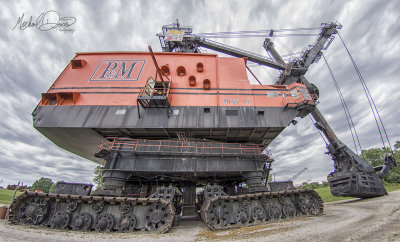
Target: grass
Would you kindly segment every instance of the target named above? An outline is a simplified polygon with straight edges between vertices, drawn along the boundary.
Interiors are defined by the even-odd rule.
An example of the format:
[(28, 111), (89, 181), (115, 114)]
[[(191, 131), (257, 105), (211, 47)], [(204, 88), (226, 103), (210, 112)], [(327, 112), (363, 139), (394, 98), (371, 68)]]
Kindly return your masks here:
[[(10, 204), (11, 201), (13, 196), (14, 192), (13, 190), (1, 189), (0, 190), (0, 204)], [(16, 195), (17, 196), (23, 192), (17, 192)]]
[(321, 197), (324, 203), (325, 202), (331, 202), (343, 200), (350, 199), (354, 198), (352, 197), (337, 197), (332, 195), (329, 187), (321, 187), (323, 188), (318, 188), (314, 189)]
[[(324, 203), (325, 202), (331, 202), (349, 199), (351, 199), (354, 197), (339, 197), (333, 196), (330, 192), (330, 188), (328, 187), (321, 187), (323, 188), (318, 188), (314, 189), (321, 197)], [(400, 190), (400, 184), (396, 183), (385, 183), (384, 185), (388, 193), (389, 192)]]
[(400, 184), (398, 183), (385, 183), (384, 185), (388, 193), (389, 192), (400, 190)]

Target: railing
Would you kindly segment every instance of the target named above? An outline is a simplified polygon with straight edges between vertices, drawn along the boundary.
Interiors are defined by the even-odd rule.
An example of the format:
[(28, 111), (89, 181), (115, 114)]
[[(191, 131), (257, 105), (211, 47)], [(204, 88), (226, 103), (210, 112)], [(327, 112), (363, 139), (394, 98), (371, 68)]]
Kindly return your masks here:
[(104, 150), (110, 151), (113, 150), (122, 152), (143, 153), (151, 153), (174, 154), (182, 154), (186, 155), (190, 154), (197, 155), (233, 155), (256, 156), (260, 156), (265, 148), (265, 145), (255, 144), (225, 143), (219, 142), (198, 142), (186, 141), (164, 140), (156, 140), (136, 139), (116, 137), (102, 140), (98, 147), (99, 151)]
[(147, 94), (145, 91), (145, 88), (141, 89), (139, 93), (139, 96), (144, 97), (163, 96), (168, 96), (170, 88), (168, 87), (165, 88), (161, 87), (153, 87), (155, 88), (151, 88), (152, 93), (151, 94)]
[(290, 109), (288, 108), (294, 109), (298, 108), (300, 106), (309, 104), (310, 100), (304, 100), (300, 102), (292, 102), (294, 103), (287, 102), (285, 106), (284, 105), (284, 110)]
[[(168, 81), (162, 82), (157, 81), (149, 77), (144, 88), (140, 90), (137, 100), (138, 105), (140, 104), (144, 108), (170, 108), (170, 99), (169, 95), (170, 91), (171, 79), (168, 77)], [(140, 118), (139, 109), (138, 114)]]

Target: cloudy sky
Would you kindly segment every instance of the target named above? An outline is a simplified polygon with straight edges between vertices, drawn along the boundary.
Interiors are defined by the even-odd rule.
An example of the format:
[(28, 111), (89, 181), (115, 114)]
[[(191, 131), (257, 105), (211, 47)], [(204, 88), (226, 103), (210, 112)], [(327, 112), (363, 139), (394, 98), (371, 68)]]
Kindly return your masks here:
[[(392, 144), (400, 138), (400, 131), (397, 127), (400, 116), (398, 105), (400, 81), (398, 77), (400, 70), (400, 1), (367, 0), (351, 1), (323, 1), (319, 0), (289, 1), (204, 1), (164, 1), (13, 1), (1, 0), (0, 6), (0, 178), (2, 185), (13, 184), (19, 181), (29, 184), (41, 177), (48, 177), (56, 181), (91, 182), (95, 164), (58, 148), (36, 131), (32, 126), (31, 113), (40, 100), (41, 93), (45, 92), (77, 52), (96, 51), (145, 51), (150, 44), (156, 52), (161, 50), (156, 33), (160, 32), (162, 25), (172, 23), (178, 18), (181, 24), (193, 26), (195, 33), (227, 31), (276, 29), (306, 27), (317, 27), (324, 22), (339, 21), (344, 27), (339, 31), (348, 46), (369, 88), (379, 110)], [(274, 171), (277, 180), (287, 179), (303, 168), (309, 168), (295, 181), (323, 181), (333, 168), (333, 163), (325, 153), (325, 144), (307, 116), (295, 126), (290, 126), (270, 145), (275, 160)], [(356, 74), (339, 38), (336, 38), (325, 54), (338, 81), (351, 113), (363, 148), (381, 147), (379, 135), (366, 98)], [(351, 137), (339, 99), (326, 66), (322, 60), (312, 66), (305, 76), (320, 88), (320, 109), (330, 123), (340, 139), (353, 148)], [(22, 15), (28, 20), (31, 15), (35, 21), (40, 14), (54, 9), (63, 17), (75, 17), (73, 32), (63, 32), (58, 29), (43, 31), (33, 28), (21, 29), (17, 22)], [(266, 55), (262, 47), (263, 38), (246, 38), (242, 39), (217, 39), (221, 42), (261, 54)], [(282, 37), (278, 39), (294, 53), (302, 51), (308, 45), (313, 43), (314, 37)], [(257, 66), (253, 70), (265, 84), (272, 84), (272, 77), (277, 73)], [(276, 40), (275, 45), (280, 53), (288, 55), (287, 49)]]

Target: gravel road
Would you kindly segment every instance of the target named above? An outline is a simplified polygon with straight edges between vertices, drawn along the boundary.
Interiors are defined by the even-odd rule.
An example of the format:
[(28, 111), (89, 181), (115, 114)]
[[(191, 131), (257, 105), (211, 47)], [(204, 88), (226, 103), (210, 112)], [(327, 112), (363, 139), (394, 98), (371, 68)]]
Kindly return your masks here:
[(210, 231), (200, 220), (184, 220), (180, 222), (180, 227), (171, 229), (168, 233), (159, 235), (143, 233), (123, 233), (101, 234), (90, 232), (80, 232), (76, 233), (24, 226), (6, 224), (4, 220), (0, 220), (0, 241), (39, 241), (43, 242), (66, 241), (153, 241), (157, 240), (166, 241), (195, 241), (218, 240), (257, 241), (400, 241), (400, 191), (391, 192), (388, 196), (371, 199), (357, 199), (325, 204), (324, 215), (316, 217), (307, 217), (275, 222), (266, 225), (215, 232)]

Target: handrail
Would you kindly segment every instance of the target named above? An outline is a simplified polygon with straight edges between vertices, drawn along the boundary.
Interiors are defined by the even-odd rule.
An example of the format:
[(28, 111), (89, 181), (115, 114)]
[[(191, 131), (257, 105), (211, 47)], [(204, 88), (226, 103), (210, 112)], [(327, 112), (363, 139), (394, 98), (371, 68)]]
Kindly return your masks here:
[[(217, 153), (224, 155), (224, 154), (251, 155), (261, 155), (266, 146), (258, 144), (225, 143), (219, 142), (187, 142), (171, 140), (157, 140), (135, 139), (119, 137), (115, 137), (111, 139), (103, 139), (98, 146), (99, 151), (102, 150), (109, 150), (107, 151), (116, 150), (123, 151), (140, 152), (140, 148), (144, 148), (143, 152), (167, 152), (169, 151), (179, 153), (207, 154), (208, 153), (213, 154), (212, 150), (218, 151)], [(147, 149), (145, 148), (155, 147), (152, 149)]]

